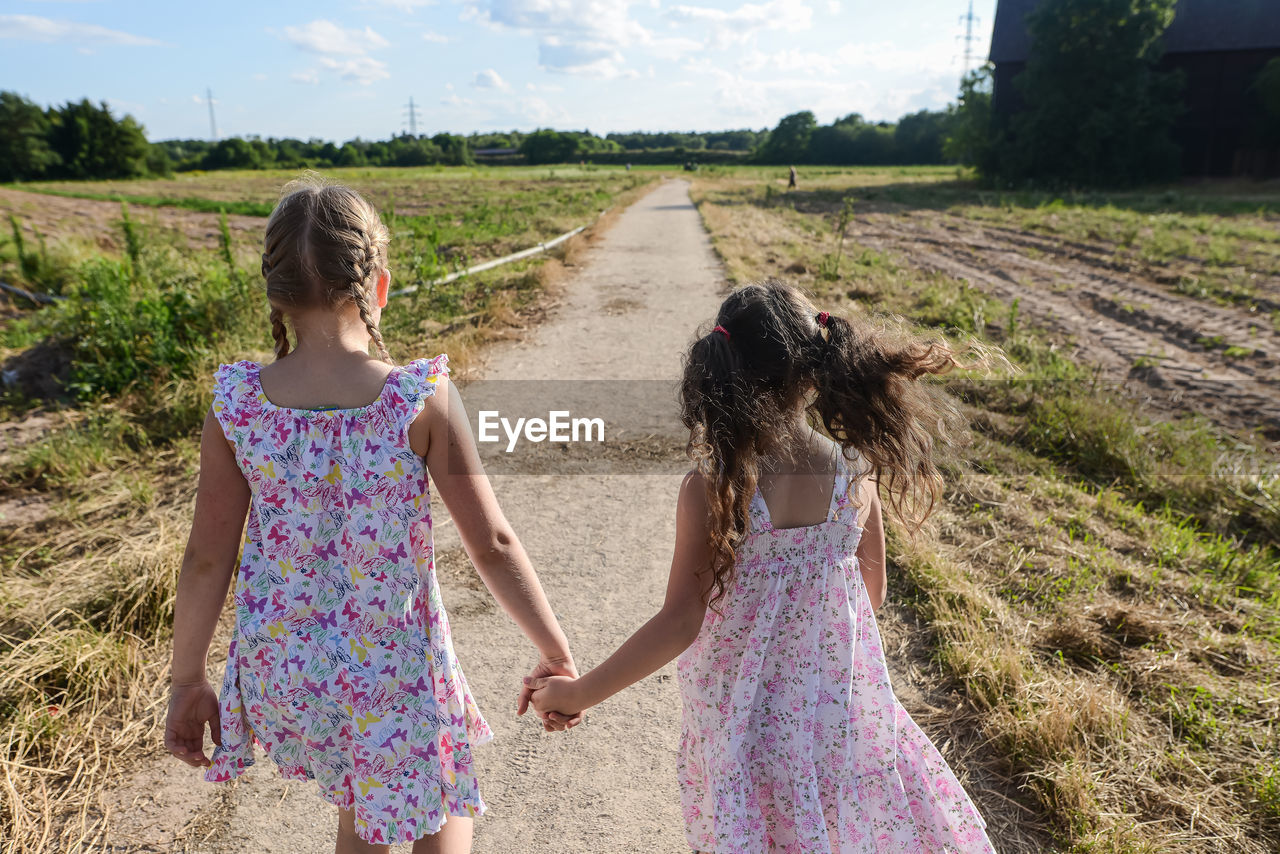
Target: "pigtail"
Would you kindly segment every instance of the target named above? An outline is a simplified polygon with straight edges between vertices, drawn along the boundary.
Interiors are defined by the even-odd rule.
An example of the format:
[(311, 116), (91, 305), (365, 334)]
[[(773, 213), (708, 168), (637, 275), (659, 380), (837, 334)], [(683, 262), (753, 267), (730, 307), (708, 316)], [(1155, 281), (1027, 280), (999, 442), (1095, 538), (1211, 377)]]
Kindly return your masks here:
[(940, 387), (919, 382), (924, 375), (942, 375), (958, 366), (955, 354), (945, 343), (906, 336), (884, 329), (868, 330), (856, 327), (843, 318), (827, 316), (824, 340), (819, 339), (814, 375), (815, 398), (811, 407), (830, 436), (844, 448), (856, 450), (877, 480), (891, 511), (913, 531), (921, 526), (941, 497), (942, 479), (936, 460), (942, 446), (951, 442), (960, 413)]
[(272, 307), (270, 314), (271, 330), (275, 345), (275, 354), (277, 359), (284, 358), (290, 351), (290, 345), (287, 335), (286, 325), (284, 321), (284, 313), (280, 308)]
[(713, 605), (722, 597), (733, 575), (737, 546), (746, 535), (749, 524), (749, 508), (758, 478), (758, 431), (755, 424), (759, 401), (745, 381), (741, 355), (732, 342), (730, 333), (721, 326), (695, 342), (687, 356), (681, 392), (683, 422), (691, 430), (688, 453), (707, 485), (707, 496), (711, 517), (709, 522), (712, 556), (707, 587), (708, 602)]
[(350, 285), (350, 295), (382, 361), (394, 364), (387, 349), (381, 332), (373, 317), (369, 298), (382, 265), (374, 235), (367, 230), (362, 233), (363, 241), (363, 257), (356, 266), (355, 272), (357, 277)]

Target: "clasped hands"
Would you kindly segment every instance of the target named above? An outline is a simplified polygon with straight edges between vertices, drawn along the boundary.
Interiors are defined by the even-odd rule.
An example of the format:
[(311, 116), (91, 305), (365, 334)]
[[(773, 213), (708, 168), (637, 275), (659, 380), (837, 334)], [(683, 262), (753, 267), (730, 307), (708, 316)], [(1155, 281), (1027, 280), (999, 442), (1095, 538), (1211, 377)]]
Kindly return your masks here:
[(570, 713), (561, 710), (574, 708), (571, 688), (579, 677), (576, 668), (571, 660), (552, 660), (541, 659), (528, 676), (524, 677), (517, 708), (517, 715), (523, 715), (531, 707), (541, 720), (545, 731), (550, 732), (566, 731), (583, 722), (583, 714), (580, 710)]

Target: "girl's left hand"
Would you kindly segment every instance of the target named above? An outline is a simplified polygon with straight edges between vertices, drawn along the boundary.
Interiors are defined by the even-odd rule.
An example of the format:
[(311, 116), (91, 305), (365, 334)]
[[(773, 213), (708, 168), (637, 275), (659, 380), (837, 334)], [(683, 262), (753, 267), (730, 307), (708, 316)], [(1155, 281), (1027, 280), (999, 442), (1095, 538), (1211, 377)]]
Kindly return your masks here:
[(558, 714), (559, 716), (581, 718), (583, 704), (577, 695), (577, 679), (561, 676), (544, 676), (542, 677), (524, 677), (524, 687), (532, 692), (531, 703), (541, 714)]
[(214, 744), (220, 746), (221, 738), (218, 696), (207, 680), (193, 685), (172, 685), (164, 739), (166, 747), (172, 755), (194, 767), (209, 767), (212, 761), (204, 754), (204, 731), (207, 724)]
[[(542, 656), (528, 678), (535, 678), (547, 676), (564, 676), (575, 678), (579, 675), (571, 658), (552, 660)], [(561, 715), (554, 711), (540, 710), (538, 712), (546, 732), (556, 732), (568, 730), (581, 723), (583, 719), (581, 715)], [(533, 692), (526, 678), (519, 696), (517, 711), (517, 715), (523, 715), (528, 709)]]

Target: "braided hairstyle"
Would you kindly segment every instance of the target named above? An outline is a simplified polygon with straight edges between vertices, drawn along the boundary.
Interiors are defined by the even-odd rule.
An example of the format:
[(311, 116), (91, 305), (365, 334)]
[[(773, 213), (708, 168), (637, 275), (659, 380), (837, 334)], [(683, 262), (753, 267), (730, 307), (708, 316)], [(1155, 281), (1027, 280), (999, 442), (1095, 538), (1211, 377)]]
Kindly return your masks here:
[(691, 430), (688, 452), (707, 484), (711, 555), (707, 601), (714, 606), (733, 579), (736, 550), (748, 532), (750, 503), (759, 479), (761, 459), (779, 452), (802, 409), (841, 447), (847, 459), (860, 458), (864, 474), (874, 475), (891, 511), (913, 531), (926, 520), (940, 494), (942, 483), (935, 456), (952, 437), (959, 414), (949, 397), (936, 387), (914, 381), (926, 374), (943, 374), (957, 366), (956, 355), (943, 341), (921, 339), (886, 327), (877, 329), (818, 311), (798, 289), (775, 279), (735, 290), (722, 302), (713, 331), (695, 341), (686, 357), (680, 395), (683, 423)]
[(382, 360), (392, 362), (373, 314), (377, 278), (387, 264), (388, 232), (373, 206), (355, 191), (339, 185), (325, 185), (307, 179), (289, 184), (266, 224), (262, 264), (277, 359), (289, 354), (290, 347), (285, 320), (288, 312), (319, 306), (335, 309), (353, 302)]

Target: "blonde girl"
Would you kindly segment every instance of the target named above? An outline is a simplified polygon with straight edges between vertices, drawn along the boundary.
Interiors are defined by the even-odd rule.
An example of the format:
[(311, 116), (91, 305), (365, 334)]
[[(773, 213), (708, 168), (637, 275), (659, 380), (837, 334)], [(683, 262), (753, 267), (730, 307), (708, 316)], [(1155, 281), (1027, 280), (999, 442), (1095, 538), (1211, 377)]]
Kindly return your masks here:
[[(286, 194), (268, 219), (262, 263), (277, 359), (266, 366), (247, 361), (220, 366), (202, 436), (200, 477), (193, 524), (180, 575), (175, 608), (171, 698), (165, 735), (167, 749), (214, 781), (234, 780), (254, 761), (253, 744), (260, 744), (286, 778), (317, 780), (320, 795), (338, 807), (337, 853), (387, 851), (389, 843), (414, 842), (414, 852), (469, 851), (473, 817), (485, 810), (473, 769), (472, 748), (492, 738), (454, 653), (434, 569), (429, 486), (432, 480), (458, 528), (465, 549), (492, 594), (539, 650), (536, 675), (576, 675), (570, 651), (519, 540), (505, 519), (479, 461), (461, 399), (448, 379), (445, 355), (394, 366), (377, 325), (389, 291), (388, 234), (373, 207), (354, 191), (338, 186), (303, 185)], [(235, 624), (220, 698), (205, 677), (208, 650), (233, 573)], [(217, 748), (209, 758), (202, 747), (206, 725)], [(549, 729), (577, 722), (556, 719)]]

